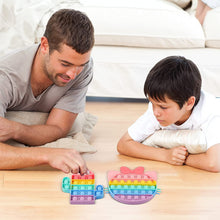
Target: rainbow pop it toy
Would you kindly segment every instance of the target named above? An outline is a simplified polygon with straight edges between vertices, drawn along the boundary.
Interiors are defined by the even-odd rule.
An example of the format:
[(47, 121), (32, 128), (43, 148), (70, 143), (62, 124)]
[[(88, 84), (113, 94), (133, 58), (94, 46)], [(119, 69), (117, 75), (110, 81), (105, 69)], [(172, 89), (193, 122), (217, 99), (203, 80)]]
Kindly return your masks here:
[(156, 172), (152, 171), (144, 172), (144, 167), (138, 167), (132, 171), (127, 167), (121, 167), (119, 171), (108, 171), (108, 187), (104, 189), (102, 185), (97, 185), (95, 188), (95, 181), (94, 174), (90, 171), (87, 175), (73, 174), (71, 178), (67, 177), (64, 177), (62, 183), (62, 191), (70, 194), (70, 204), (95, 204), (95, 199), (100, 199), (104, 197), (104, 192), (110, 193), (111, 197), (118, 201), (122, 203), (129, 204), (140, 204), (145, 203), (149, 201), (157, 194), (161, 191), (157, 187), (157, 176)]
[(94, 174), (90, 171), (89, 170), (89, 174), (80, 176), (82, 175), (78, 174), (73, 174), (71, 179), (68, 177), (64, 177), (62, 183), (62, 191), (65, 192), (70, 193), (70, 203), (73, 204), (93, 204), (95, 203), (95, 199), (98, 199), (103, 198), (104, 194), (102, 185), (97, 185), (95, 189), (95, 181)]
[(127, 167), (121, 167), (120, 172), (118, 171), (109, 171), (108, 174), (108, 189), (111, 196), (116, 200), (122, 203), (129, 204), (141, 204), (147, 202), (153, 198), (158, 192), (157, 187), (157, 176), (156, 172), (152, 171), (144, 172), (144, 167), (137, 167), (136, 169), (132, 170), (131, 170)]

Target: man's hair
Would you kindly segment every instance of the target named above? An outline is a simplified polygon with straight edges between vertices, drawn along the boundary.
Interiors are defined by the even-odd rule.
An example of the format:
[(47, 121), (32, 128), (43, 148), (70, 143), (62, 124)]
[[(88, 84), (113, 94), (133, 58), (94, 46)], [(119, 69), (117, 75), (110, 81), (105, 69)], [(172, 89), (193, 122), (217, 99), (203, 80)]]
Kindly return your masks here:
[(144, 89), (145, 96), (153, 99), (159, 101), (165, 101), (165, 96), (170, 99), (177, 103), (181, 109), (186, 101), (192, 96), (195, 96), (196, 100), (195, 101), (195, 107), (198, 102), (200, 98), (201, 88), (201, 82), (202, 82), (200, 73), (197, 67), (192, 61), (185, 58), (181, 56), (170, 56), (163, 59), (156, 64), (150, 71), (147, 77), (145, 82)]
[(94, 44), (94, 28), (91, 22), (87, 16), (81, 12), (71, 9), (61, 9), (53, 14), (49, 20), (47, 24), (46, 29), (44, 35), (48, 40), (49, 43), (50, 53), (54, 50), (59, 50), (62, 43), (67, 45), (74, 49), (78, 53), (83, 54), (91, 50)]

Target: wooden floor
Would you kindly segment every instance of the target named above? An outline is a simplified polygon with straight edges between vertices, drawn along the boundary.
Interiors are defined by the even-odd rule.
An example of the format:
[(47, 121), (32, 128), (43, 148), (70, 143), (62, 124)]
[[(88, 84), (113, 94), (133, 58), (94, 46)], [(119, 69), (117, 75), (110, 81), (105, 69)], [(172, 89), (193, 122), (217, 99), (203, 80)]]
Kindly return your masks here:
[(220, 218), (220, 174), (212, 173), (207, 172), (185, 166), (174, 166), (160, 162), (131, 158), (119, 155), (116, 150), (117, 141), (132, 123), (146, 110), (147, 105), (143, 103), (123, 103), (87, 102), (86, 111), (98, 116), (98, 122), (95, 127), (91, 142), (98, 150), (97, 153), (84, 155), (88, 166), (95, 174), (96, 184), (100, 184), (107, 188), (107, 171), (112, 170), (118, 170), (122, 166), (127, 166), (132, 169), (138, 166), (144, 166), (146, 171), (156, 171), (158, 175), (157, 187), (161, 189), (161, 194), (155, 196), (150, 202), (140, 205), (126, 205), (118, 202), (111, 198), (109, 194), (105, 194), (104, 198), (96, 201), (95, 205), (69, 205), (69, 194), (61, 192), (61, 182), (63, 177), (68, 175), (47, 166), (10, 171), (0, 171), (0, 220), (16, 220), (20, 219), (25, 220), (33, 220), (37, 219), (42, 220), (64, 219), (87, 220), (111, 219), (138, 220), (154, 219), (163, 220), (179, 219), (190, 220), (197, 219), (202, 220), (208, 219), (212, 220)]

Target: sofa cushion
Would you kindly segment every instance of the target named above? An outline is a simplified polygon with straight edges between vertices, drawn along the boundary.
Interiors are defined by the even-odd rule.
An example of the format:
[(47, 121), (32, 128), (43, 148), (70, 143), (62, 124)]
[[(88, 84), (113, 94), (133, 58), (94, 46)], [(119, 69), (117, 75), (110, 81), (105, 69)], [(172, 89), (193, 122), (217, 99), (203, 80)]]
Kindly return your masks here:
[(104, 1), (93, 0), (89, 1), (84, 1), (84, 3), (80, 5), (68, 5), (62, 2), (44, 15), (41, 20), (35, 33), (37, 41), (40, 39), (48, 19), (54, 11), (67, 7), (85, 12), (91, 20), (95, 29), (95, 45), (102, 45), (127, 46), (136, 47), (159, 48), (203, 48), (205, 45), (205, 40), (203, 31), (201, 26), (197, 19), (189, 14), (177, 5), (171, 2), (163, 0), (152, 0), (148, 1), (144, 0), (128, 1), (129, 2), (120, 0), (116, 1)]
[(203, 27), (205, 33), (206, 39), (206, 43), (205, 41), (206, 47), (219, 48), (220, 48), (220, 11), (220, 7), (213, 9), (209, 11), (208, 12), (204, 20)]
[(143, 8), (133, 7), (79, 7), (79, 10), (84, 11), (89, 16), (93, 23), (95, 28), (95, 41), (96, 45), (107, 45), (130, 46), (138, 47), (159, 48), (199, 48), (204, 47), (205, 43), (204, 34), (201, 26), (196, 18), (190, 15), (179, 7), (178, 6), (167, 1), (162, 1), (156, 0), (151, 2)]

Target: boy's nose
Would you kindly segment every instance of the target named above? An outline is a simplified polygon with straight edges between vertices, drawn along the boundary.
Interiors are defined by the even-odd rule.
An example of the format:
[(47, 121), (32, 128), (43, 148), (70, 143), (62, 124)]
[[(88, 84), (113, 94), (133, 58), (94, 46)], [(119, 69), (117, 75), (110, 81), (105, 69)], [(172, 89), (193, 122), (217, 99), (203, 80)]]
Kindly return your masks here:
[(155, 116), (156, 117), (160, 116), (160, 111), (159, 113), (158, 109), (154, 109), (153, 112)]

